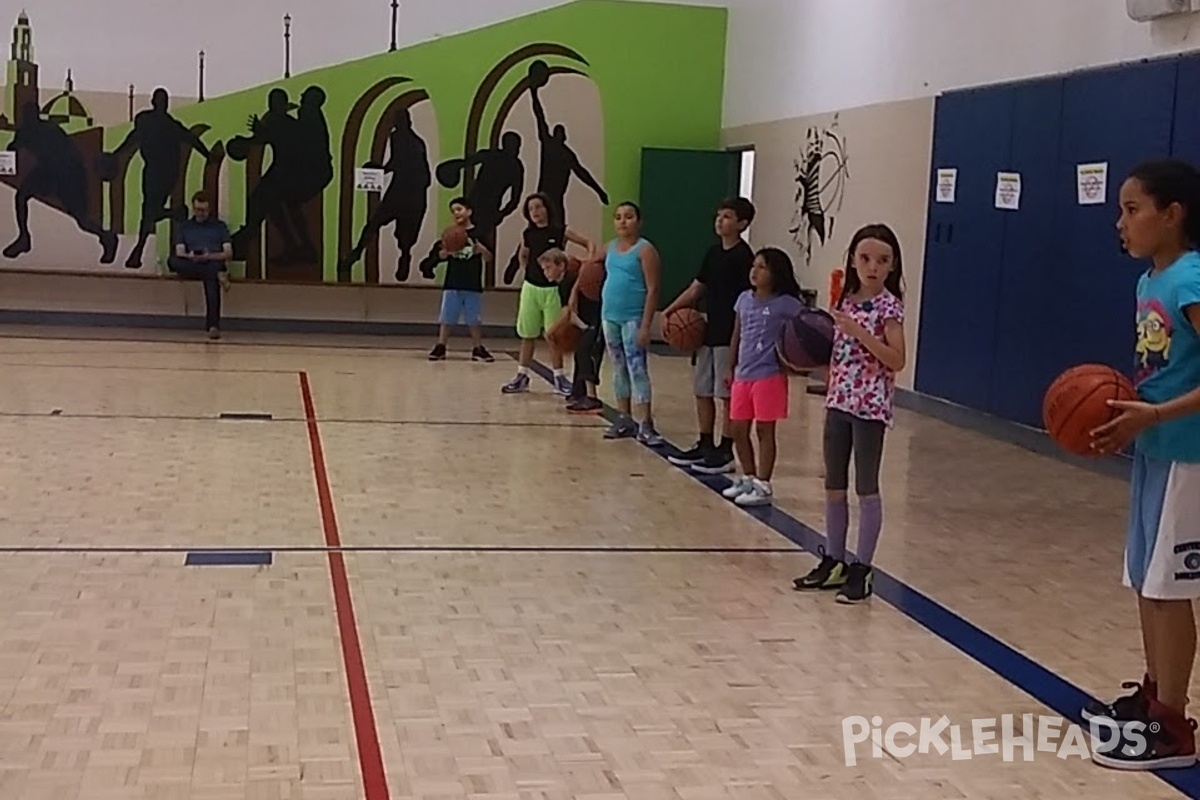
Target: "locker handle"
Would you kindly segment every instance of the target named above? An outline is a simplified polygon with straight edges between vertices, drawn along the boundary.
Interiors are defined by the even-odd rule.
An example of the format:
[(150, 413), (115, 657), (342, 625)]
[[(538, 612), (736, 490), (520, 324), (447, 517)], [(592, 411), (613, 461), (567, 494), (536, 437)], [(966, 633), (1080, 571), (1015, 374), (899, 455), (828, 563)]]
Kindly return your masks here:
[(942, 223), (938, 222), (935, 227), (934, 243), (940, 243), (941, 237)]

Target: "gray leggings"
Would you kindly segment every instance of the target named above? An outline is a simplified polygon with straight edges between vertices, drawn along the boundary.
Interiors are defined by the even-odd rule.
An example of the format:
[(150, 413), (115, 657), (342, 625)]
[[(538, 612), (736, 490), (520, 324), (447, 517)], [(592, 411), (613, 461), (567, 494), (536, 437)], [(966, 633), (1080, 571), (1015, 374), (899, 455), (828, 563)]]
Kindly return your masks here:
[(855, 464), (856, 491), (859, 496), (870, 496), (879, 494), (879, 477), (886, 426), (883, 422), (860, 419), (839, 410), (829, 409), (826, 413), (824, 432), (825, 487), (827, 491), (847, 491), (849, 483), (849, 467), (852, 452)]

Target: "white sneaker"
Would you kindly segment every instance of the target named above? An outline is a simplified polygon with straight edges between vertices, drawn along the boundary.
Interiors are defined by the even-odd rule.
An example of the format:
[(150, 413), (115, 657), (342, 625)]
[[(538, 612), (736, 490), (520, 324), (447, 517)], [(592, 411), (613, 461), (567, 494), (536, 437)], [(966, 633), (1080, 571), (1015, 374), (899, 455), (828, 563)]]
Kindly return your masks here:
[(748, 490), (738, 495), (734, 499), (739, 506), (747, 507), (752, 506), (763, 506), (770, 505), (773, 501), (773, 491), (769, 484), (756, 480), (754, 480)]
[(753, 479), (746, 476), (740, 476), (733, 479), (732, 485), (723, 490), (722, 494), (725, 498), (733, 500), (743, 494), (753, 490)]

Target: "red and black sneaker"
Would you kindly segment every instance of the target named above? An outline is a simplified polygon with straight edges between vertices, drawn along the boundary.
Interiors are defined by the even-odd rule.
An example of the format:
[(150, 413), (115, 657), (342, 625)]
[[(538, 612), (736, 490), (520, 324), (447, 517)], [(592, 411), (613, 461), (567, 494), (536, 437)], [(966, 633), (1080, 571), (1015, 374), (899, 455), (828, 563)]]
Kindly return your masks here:
[(1148, 712), (1150, 700), (1156, 698), (1156, 687), (1147, 675), (1141, 684), (1131, 681), (1122, 683), (1122, 688), (1135, 690), (1132, 694), (1121, 697), (1110, 703), (1094, 700), (1081, 709), (1081, 717), (1086, 721), (1098, 718), (1108, 719), (1120, 722), (1143, 720)]
[(1093, 745), (1092, 758), (1095, 763), (1108, 768), (1131, 771), (1188, 768), (1197, 764), (1195, 741), (1196, 722), (1165, 707), (1155, 699), (1150, 699), (1148, 712), (1143, 720), (1119, 721), (1097, 717), (1092, 721), (1093, 733), (1102, 728), (1103, 733)]

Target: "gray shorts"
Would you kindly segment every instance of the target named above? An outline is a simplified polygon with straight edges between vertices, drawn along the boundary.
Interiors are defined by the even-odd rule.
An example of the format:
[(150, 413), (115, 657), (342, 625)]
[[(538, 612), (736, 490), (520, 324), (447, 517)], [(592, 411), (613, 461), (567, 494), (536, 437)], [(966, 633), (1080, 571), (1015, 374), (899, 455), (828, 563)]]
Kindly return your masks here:
[(728, 346), (718, 347), (703, 346), (693, 356), (694, 376), (694, 396), (702, 398), (717, 398), (726, 400), (730, 399), (730, 387), (725, 384), (725, 378), (728, 373), (731, 362), (731, 351)]

